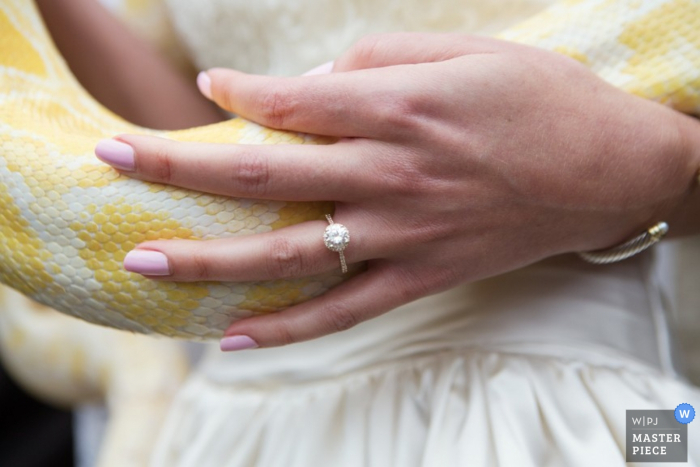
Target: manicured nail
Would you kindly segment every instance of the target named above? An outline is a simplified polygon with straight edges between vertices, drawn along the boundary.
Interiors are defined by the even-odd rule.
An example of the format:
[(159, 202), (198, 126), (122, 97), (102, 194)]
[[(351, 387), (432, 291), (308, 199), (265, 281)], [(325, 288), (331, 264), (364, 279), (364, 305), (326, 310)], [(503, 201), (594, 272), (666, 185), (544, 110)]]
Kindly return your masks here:
[(196, 81), (198, 88), (203, 95), (209, 99), (213, 101), (211, 90), (211, 79), (208, 74), (204, 70), (198, 74)]
[(306, 72), (301, 76), (307, 76), (316, 75), (327, 74), (331, 73), (334, 65), (333, 60), (324, 64), (314, 68)]
[(135, 170), (135, 160), (133, 148), (128, 144), (112, 139), (104, 139), (99, 141), (94, 150), (96, 156), (104, 162), (118, 169), (126, 171), (131, 171)]
[(258, 346), (257, 342), (248, 336), (244, 335), (225, 336), (220, 342), (220, 349), (225, 352), (232, 351), (257, 348)]
[(167, 257), (161, 252), (146, 250), (131, 250), (126, 256), (123, 263), (126, 270), (144, 275), (159, 276), (166, 276), (171, 274)]

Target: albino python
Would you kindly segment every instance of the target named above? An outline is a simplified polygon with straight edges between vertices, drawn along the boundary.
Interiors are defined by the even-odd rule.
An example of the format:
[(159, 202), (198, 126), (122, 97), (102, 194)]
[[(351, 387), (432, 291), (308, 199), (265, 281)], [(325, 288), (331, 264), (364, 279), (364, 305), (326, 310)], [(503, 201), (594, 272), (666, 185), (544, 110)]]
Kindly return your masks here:
[[(232, 200), (125, 179), (95, 159), (92, 151), (97, 140), (124, 132), (147, 132), (181, 140), (260, 142), (315, 142), (313, 138), (267, 130), (241, 120), (186, 131), (166, 133), (136, 128), (105, 110), (80, 88), (53, 46), (31, 0), (0, 0), (0, 280), (22, 293), (63, 312), (94, 322), (124, 329), (197, 339), (217, 337), (233, 318), (276, 310), (318, 294), (343, 279), (338, 273), (312, 279), (252, 284), (172, 284), (150, 281), (122, 270), (121, 259), (138, 241), (154, 238), (202, 238), (258, 232), (318, 217), (332, 209), (332, 205)], [(111, 417), (95, 464), (101, 466), (146, 465), (162, 419), (188, 368), (181, 346), (171, 340), (157, 340), (98, 327), (50, 312), (8, 289), (0, 295), (0, 357), (16, 379), (43, 398), (67, 405), (106, 398)], [(606, 80), (633, 94), (660, 101), (684, 112), (700, 115), (700, 0), (568, 0), (555, 6), (500, 36), (566, 54), (584, 63)]]
[[(242, 143), (322, 143), (327, 142), (308, 136), (270, 130), (240, 119), (185, 131), (157, 132), (130, 125), (96, 103), (75, 81), (53, 45), (31, 0), (2, 0), (0, 12), (0, 280), (25, 295), (65, 313), (93, 322), (121, 329), (193, 339), (217, 338), (232, 320), (253, 314), (276, 311), (318, 295), (343, 280), (340, 271), (312, 278), (256, 283), (205, 283), (183, 284), (151, 281), (122, 269), (123, 256), (141, 241), (160, 238), (204, 239), (261, 232), (316, 218), (332, 211), (331, 203), (293, 203), (224, 198), (125, 178), (93, 156), (95, 142), (118, 134), (146, 132), (178, 140)], [(567, 0), (548, 9), (532, 19), (504, 33), (500, 37), (563, 53), (585, 64), (610, 83), (637, 95), (662, 102), (686, 113), (700, 114), (700, 0)]]

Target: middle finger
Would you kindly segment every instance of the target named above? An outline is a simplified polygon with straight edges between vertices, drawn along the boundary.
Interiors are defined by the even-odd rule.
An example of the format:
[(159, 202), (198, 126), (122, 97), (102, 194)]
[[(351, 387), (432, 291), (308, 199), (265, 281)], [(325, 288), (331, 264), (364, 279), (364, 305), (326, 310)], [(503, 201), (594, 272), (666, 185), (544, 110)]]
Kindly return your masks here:
[(123, 135), (115, 139), (100, 140), (94, 151), (97, 157), (131, 178), (173, 185), (213, 194), (237, 197), (294, 201), (350, 201), (373, 195), (369, 181), (372, 177), (370, 166), (363, 161), (363, 154), (367, 140), (349, 140), (327, 145), (246, 145), (179, 142), (151, 136)]

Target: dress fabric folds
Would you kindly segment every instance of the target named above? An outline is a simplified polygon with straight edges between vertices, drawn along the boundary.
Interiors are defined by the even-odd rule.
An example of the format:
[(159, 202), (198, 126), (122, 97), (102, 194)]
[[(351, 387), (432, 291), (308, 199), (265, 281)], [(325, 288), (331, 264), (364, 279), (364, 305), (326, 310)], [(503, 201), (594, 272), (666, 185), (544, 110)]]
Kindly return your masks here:
[[(420, 300), (342, 333), (286, 347), (222, 354), (214, 347), (178, 396), (156, 449), (154, 466), (381, 466), (422, 467), (445, 466), (619, 466), (625, 465), (625, 410), (672, 409), (684, 401), (700, 408), (700, 391), (678, 376), (668, 344), (670, 338), (663, 309), (654, 308), (667, 300), (649, 300), (649, 295), (663, 296), (654, 266), (652, 251), (626, 262), (604, 268), (582, 264), (576, 257), (557, 257), (508, 274)], [(700, 454), (697, 443), (690, 443), (689, 465), (698, 465)]]
[[(607, 362), (583, 363), (575, 351), (564, 357), (518, 354), (502, 349), (477, 349), (461, 351), (447, 351), (314, 383), (266, 389), (220, 385), (198, 378), (188, 383), (164, 434), (168, 447), (160, 451), (155, 465), (186, 466), (198, 465), (296, 467), (318, 465), (383, 467), (482, 466), (512, 466), (533, 467), (556, 466), (625, 465), (625, 408), (644, 409), (673, 408), (681, 401), (700, 402), (700, 396), (682, 383), (634, 362), (598, 355)], [(690, 443), (692, 466), (700, 455), (696, 443)]]
[[(559, 256), (522, 269), (416, 301), (344, 332), (281, 348), (259, 349), (223, 354), (213, 346), (178, 395), (157, 443), (152, 465), (156, 467), (333, 467), (582, 466), (625, 466), (625, 411), (635, 409), (673, 409), (683, 401), (700, 409), (700, 392), (680, 375), (668, 321), (671, 303), (661, 247), (605, 268), (586, 264), (573, 255)], [(165, 0), (176, 28), (199, 68), (226, 66), (261, 74), (299, 74), (336, 57), (365, 33), (400, 30), (494, 32), (544, 8), (551, 0), (387, 0), (281, 1), (249, 2), (242, 0)], [(688, 466), (700, 465), (700, 444), (690, 441)]]

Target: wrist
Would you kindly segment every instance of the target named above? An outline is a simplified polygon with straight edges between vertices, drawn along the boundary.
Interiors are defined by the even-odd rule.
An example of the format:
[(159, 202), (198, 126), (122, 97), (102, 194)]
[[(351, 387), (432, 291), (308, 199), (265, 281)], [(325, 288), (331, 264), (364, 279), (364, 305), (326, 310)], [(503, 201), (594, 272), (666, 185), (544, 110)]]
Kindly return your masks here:
[(678, 114), (678, 139), (673, 156), (681, 159), (684, 170), (680, 171), (678, 181), (682, 186), (687, 187), (686, 194), (678, 203), (673, 206), (665, 208), (664, 219), (670, 225), (669, 237), (677, 237), (700, 234), (700, 191), (698, 187), (700, 172), (700, 120), (686, 115)]
[(698, 174), (700, 170), (700, 122), (693, 118), (655, 103), (647, 102), (647, 112), (640, 112), (644, 120), (634, 140), (637, 144), (631, 144), (622, 157), (627, 157), (626, 167), (631, 181), (626, 187), (631, 198), (611, 203), (612, 211), (618, 218), (603, 217), (603, 228), (598, 227), (589, 238), (597, 240), (590, 242), (590, 246), (573, 250), (579, 252), (609, 252), (625, 244), (660, 222), (668, 223), (668, 237), (679, 237), (700, 233), (700, 190), (698, 186)]

